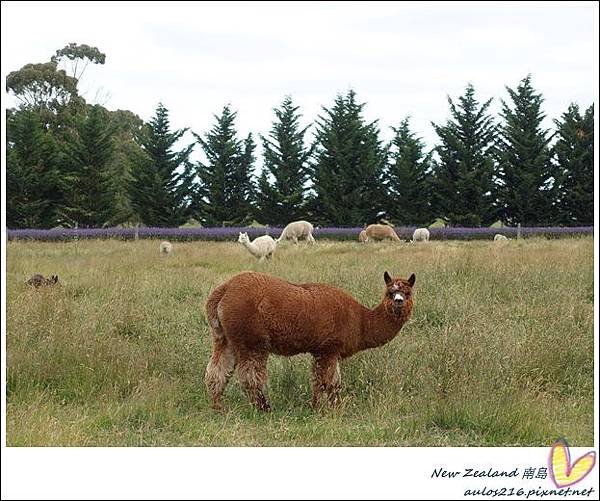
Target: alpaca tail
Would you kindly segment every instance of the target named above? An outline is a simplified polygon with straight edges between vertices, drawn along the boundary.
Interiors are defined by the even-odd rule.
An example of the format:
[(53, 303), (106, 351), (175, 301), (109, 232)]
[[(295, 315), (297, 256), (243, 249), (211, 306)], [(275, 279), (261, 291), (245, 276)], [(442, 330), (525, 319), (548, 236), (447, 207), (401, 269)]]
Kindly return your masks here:
[(226, 292), (226, 284), (224, 284), (213, 290), (208, 299), (206, 305), (207, 319), (212, 333), (215, 338), (223, 338), (224, 334), (220, 321), (218, 313), (220, 302)]

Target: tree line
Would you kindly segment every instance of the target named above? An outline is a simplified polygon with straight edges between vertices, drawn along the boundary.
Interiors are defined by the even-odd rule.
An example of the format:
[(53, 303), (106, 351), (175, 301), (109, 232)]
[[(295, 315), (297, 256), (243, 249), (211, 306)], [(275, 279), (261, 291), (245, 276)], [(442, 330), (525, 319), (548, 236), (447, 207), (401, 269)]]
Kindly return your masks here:
[[(29, 64), (7, 76), (6, 88), (16, 96), (19, 105), (7, 110), (6, 205), (8, 228), (93, 227), (137, 224), (172, 227), (196, 221), (206, 226), (261, 224), (281, 225), (303, 217), (321, 225), (360, 226), (383, 219), (397, 225), (427, 225), (440, 218), (452, 226), (482, 226), (500, 220), (509, 225), (539, 226), (552, 225), (593, 225), (593, 104), (583, 111), (574, 103), (554, 122), (555, 130), (544, 130), (543, 95), (534, 88), (529, 74), (514, 88), (506, 87), (509, 99), (501, 102), (499, 118), (488, 112), (492, 99), (480, 103), (471, 83), (457, 99), (448, 98), (449, 116), (445, 123), (432, 123), (439, 140), (430, 150), (411, 128), (409, 117), (399, 120), (390, 143), (383, 143), (378, 121), (368, 122), (363, 114), (364, 105), (353, 90), (338, 95), (330, 107), (325, 106), (313, 125), (302, 125), (300, 109), (288, 95), (274, 111), (272, 127), (265, 135), (240, 137), (235, 125), (237, 114), (228, 104), (214, 118), (214, 126), (202, 134), (190, 131), (195, 141), (183, 147), (178, 146), (188, 129), (172, 130), (168, 111), (161, 103), (148, 123), (129, 110), (110, 111), (100, 105), (91, 105), (77, 92), (87, 64), (104, 64), (106, 56), (93, 46), (70, 44), (56, 52), (48, 63)], [(257, 176), (257, 138), (262, 148), (262, 168)], [(204, 160), (195, 162), (189, 158), (194, 148), (200, 148)], [(309, 141), (308, 128), (313, 127), (313, 138)]]

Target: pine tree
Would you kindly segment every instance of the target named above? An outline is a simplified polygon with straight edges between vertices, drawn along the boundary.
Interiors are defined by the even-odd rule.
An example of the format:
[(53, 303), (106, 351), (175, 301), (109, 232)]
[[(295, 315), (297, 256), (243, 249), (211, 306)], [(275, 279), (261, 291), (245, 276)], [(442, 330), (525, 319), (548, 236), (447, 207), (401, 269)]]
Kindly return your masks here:
[(574, 225), (594, 225), (594, 174), (593, 170), (594, 154), (594, 105), (590, 106), (581, 117), (578, 105), (572, 103), (562, 116), (562, 120), (555, 120), (558, 139), (554, 146), (553, 150), (558, 166), (559, 175), (558, 202), (558, 220), (561, 224)]
[(258, 184), (257, 201), (260, 220), (272, 224), (284, 225), (292, 221), (300, 219), (304, 216), (306, 183), (308, 178), (308, 162), (313, 150), (304, 145), (304, 136), (308, 127), (300, 129), (299, 121), (301, 116), (298, 112), (299, 106), (294, 106), (291, 96), (286, 96), (279, 109), (273, 109), (277, 119), (273, 124), (268, 136), (262, 138), (264, 165)]
[(244, 141), (243, 141), (234, 174), (233, 186), (238, 187), (232, 191), (229, 203), (230, 215), (230, 224), (250, 224), (256, 212), (255, 202), (256, 196), (256, 189), (253, 179), (253, 174), (255, 158), (254, 152), (256, 148), (256, 144), (250, 132)]
[(549, 144), (551, 137), (547, 130), (542, 129), (541, 124), (545, 116), (541, 110), (543, 99), (541, 94), (535, 92), (531, 84), (531, 76), (527, 75), (519, 84), (516, 90), (506, 87), (512, 102), (512, 107), (503, 101), (501, 115), (503, 122), (500, 128), (497, 153), (499, 185), (497, 191), (501, 217), (506, 222), (514, 225), (518, 223), (527, 226), (533, 226), (551, 223), (554, 193), (552, 189), (553, 176)]
[(273, 185), (269, 180), (267, 171), (264, 167), (257, 181), (256, 194), (256, 207), (257, 219), (264, 224), (275, 225), (282, 225), (284, 219), (281, 214), (282, 204), (278, 202), (279, 198), (276, 190)]
[(51, 131), (45, 128), (39, 114), (34, 109), (23, 109), (18, 111), (10, 110), (7, 114), (6, 214), (7, 226), (11, 228), (52, 228), (61, 222), (60, 213), (66, 186), (65, 177), (58, 168), (62, 162), (60, 151)]
[(395, 134), (389, 148), (390, 154), (390, 161), (387, 171), (387, 186), (390, 200), (388, 206), (390, 219), (396, 224), (405, 225), (425, 225), (431, 223), (432, 215), (430, 203), (431, 195), (431, 154), (425, 154), (424, 150), (425, 146), (421, 139), (416, 137), (410, 130), (409, 118), (405, 118), (397, 128), (392, 127)]
[(495, 127), (490, 116), (486, 113), (492, 98), (481, 105), (476, 99), (474, 87), (470, 83), (466, 88), (464, 96), (459, 97), (459, 104), (455, 105), (452, 99), (448, 97), (451, 117), (444, 126), (432, 124), (442, 143), (435, 148), (440, 160), (435, 162), (433, 184), (434, 216), (446, 218), (451, 225), (464, 226), (475, 226), (492, 223), (497, 215), (493, 203), (493, 182), (494, 168), (493, 151)]
[(133, 182), (132, 172), (135, 165), (143, 161), (145, 153), (136, 139), (143, 130), (144, 124), (140, 117), (129, 111), (119, 110), (110, 113), (111, 125), (114, 129), (113, 139), (114, 153), (108, 166), (107, 197), (109, 201), (107, 213), (105, 217), (105, 226), (113, 226), (121, 224), (129, 224), (141, 222), (134, 209), (130, 198), (131, 186)]
[(171, 132), (168, 111), (163, 105), (159, 104), (155, 114), (139, 138), (145, 154), (135, 165), (132, 173), (131, 200), (138, 216), (146, 226), (178, 226), (185, 222), (189, 214), (190, 199), (193, 187), (193, 173), (189, 157), (194, 145), (190, 145), (177, 152), (173, 150), (176, 142), (186, 133), (187, 128)]
[(70, 185), (67, 194), (67, 205), (64, 210), (64, 214), (73, 222), (82, 227), (98, 227), (103, 225), (109, 211), (110, 201), (108, 195), (109, 171), (108, 167), (114, 152), (112, 136), (115, 130), (109, 124), (108, 113), (100, 105), (89, 107), (87, 114), (78, 125), (76, 132), (65, 146), (66, 155), (70, 164)]
[(194, 134), (206, 157), (206, 161), (197, 163), (197, 174), (200, 179), (200, 186), (195, 195), (194, 207), (198, 217), (208, 225), (239, 224), (252, 218), (254, 188), (252, 178), (255, 145), (251, 135), (243, 142), (236, 138), (235, 119), (238, 113), (231, 111), (230, 106), (225, 106), (220, 116), (215, 115), (216, 123), (210, 131), (204, 137)]
[(357, 103), (355, 93), (351, 89), (346, 96), (338, 95), (330, 109), (324, 108), (324, 116), (319, 117), (317, 124), (315, 161), (311, 168), (313, 197), (310, 203), (313, 214), (312, 219), (320, 223), (342, 225), (361, 225), (375, 221), (382, 215), (386, 196), (383, 178), (386, 160), (386, 153), (379, 138), (378, 122), (366, 123), (362, 115), (364, 104)]

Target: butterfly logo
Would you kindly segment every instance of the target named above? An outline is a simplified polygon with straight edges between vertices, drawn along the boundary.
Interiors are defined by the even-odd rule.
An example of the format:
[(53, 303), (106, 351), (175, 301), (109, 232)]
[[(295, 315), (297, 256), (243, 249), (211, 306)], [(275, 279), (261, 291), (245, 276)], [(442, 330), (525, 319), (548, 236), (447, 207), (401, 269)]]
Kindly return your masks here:
[(591, 472), (595, 465), (596, 459), (596, 455), (595, 451), (590, 451), (571, 462), (569, 446), (565, 439), (561, 438), (551, 448), (549, 460), (549, 468), (552, 480), (558, 488), (566, 487), (574, 484), (580, 481), (584, 478)]

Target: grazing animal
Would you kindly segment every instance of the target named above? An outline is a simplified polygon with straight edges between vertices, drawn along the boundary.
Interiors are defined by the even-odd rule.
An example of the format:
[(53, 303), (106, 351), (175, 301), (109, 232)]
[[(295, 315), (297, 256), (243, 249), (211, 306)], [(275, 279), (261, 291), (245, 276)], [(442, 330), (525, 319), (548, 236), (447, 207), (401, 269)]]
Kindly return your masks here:
[(393, 227), (387, 225), (381, 224), (371, 224), (364, 230), (367, 236), (367, 240), (371, 240), (376, 241), (385, 240), (400, 241), (400, 239), (396, 233)]
[(46, 278), (40, 274), (34, 274), (26, 283), (27, 285), (32, 286), (36, 288), (46, 286), (51, 286), (58, 283), (58, 276), (53, 274), (50, 278)]
[(254, 405), (260, 410), (269, 411), (270, 407), (265, 394), (268, 354), (288, 356), (309, 352), (314, 358), (312, 373), (312, 404), (316, 408), (324, 391), (332, 404), (337, 404), (341, 384), (339, 362), (360, 351), (384, 345), (395, 337), (409, 318), (413, 307), (414, 273), (407, 279), (393, 278), (385, 271), (384, 276), (385, 287), (382, 302), (374, 310), (365, 307), (341, 289), (322, 283), (294, 284), (269, 275), (255, 272), (241, 272), (212, 291), (206, 303), (207, 318), (212, 334), (213, 352), (206, 369), (205, 382), (214, 408), (220, 409), (222, 394), (233, 372), (236, 368), (242, 386)]
[(368, 238), (366, 230), (362, 230), (359, 234), (358, 238), (359, 242), (364, 243), (368, 242)]
[(271, 236), (265, 235), (258, 237), (252, 242), (250, 240), (247, 233), (239, 233), (238, 242), (242, 243), (249, 251), (253, 255), (258, 258), (261, 262), (265, 259), (271, 259), (276, 249), (277, 243)]
[(428, 242), (430, 238), (430, 233), (428, 229), (426, 228), (417, 228), (413, 233), (412, 242)]
[(162, 241), (160, 244), (159, 248), (159, 252), (161, 256), (167, 256), (171, 254), (173, 249), (173, 247), (171, 243), (167, 241)]
[(283, 230), (280, 236), (277, 240), (278, 243), (284, 240), (292, 240), (296, 245), (299, 239), (303, 238), (307, 240), (308, 243), (313, 244), (315, 243), (315, 239), (312, 235), (314, 228), (312, 224), (306, 221), (296, 221), (288, 224)]
[(511, 239), (501, 234), (496, 234), (494, 237), (494, 242), (506, 242)]

